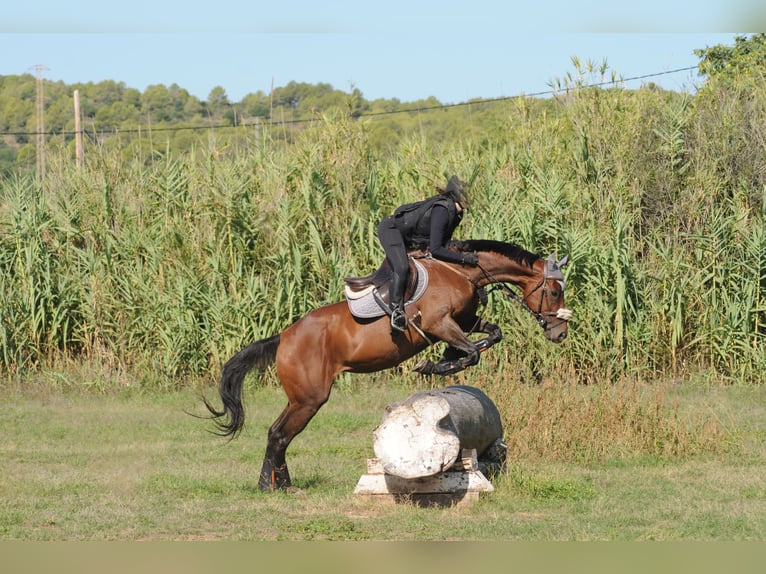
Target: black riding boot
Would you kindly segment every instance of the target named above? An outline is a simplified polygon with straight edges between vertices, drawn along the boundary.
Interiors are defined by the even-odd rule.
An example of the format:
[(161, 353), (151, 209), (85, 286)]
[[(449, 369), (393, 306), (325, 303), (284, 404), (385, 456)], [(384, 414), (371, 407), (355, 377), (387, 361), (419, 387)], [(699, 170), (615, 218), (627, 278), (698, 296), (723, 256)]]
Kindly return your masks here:
[(404, 293), (406, 285), (406, 277), (402, 277), (396, 271), (392, 275), (390, 297), (391, 319), (391, 328), (400, 332), (406, 331), (408, 325), (403, 303)]

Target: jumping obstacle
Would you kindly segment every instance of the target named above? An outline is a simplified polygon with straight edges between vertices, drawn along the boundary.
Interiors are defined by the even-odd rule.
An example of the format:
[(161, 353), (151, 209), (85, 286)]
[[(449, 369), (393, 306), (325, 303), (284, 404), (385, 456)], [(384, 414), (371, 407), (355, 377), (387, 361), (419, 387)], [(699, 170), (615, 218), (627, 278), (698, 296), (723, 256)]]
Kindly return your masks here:
[(500, 471), (505, 461), (505, 446), (502, 440), (502, 425), (499, 413), (493, 402), (479, 389), (466, 386), (453, 386), (415, 393), (402, 402), (388, 406), (382, 422), (374, 431), (374, 450), (376, 457), (367, 461), (367, 474), (361, 476), (354, 493), (379, 500), (396, 501), (409, 500), (421, 505), (447, 505), (460, 504), (477, 500), (480, 492), (492, 492), (494, 488), (487, 478)]

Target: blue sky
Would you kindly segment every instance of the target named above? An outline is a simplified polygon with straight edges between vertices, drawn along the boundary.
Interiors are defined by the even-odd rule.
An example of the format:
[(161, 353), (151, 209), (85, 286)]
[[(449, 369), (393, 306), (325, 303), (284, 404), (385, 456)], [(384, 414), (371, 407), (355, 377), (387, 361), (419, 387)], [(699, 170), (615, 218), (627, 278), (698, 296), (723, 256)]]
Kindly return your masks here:
[[(599, 62), (606, 59), (611, 69), (627, 78), (693, 66), (700, 62), (692, 51), (718, 44), (733, 45), (735, 36), (766, 28), (766, 10), (753, 0), (699, 2), (695, 0), (645, 0), (638, 6), (621, 7), (613, 0), (552, 0), (538, 2), (507, 0), (372, 2), (289, 0), (283, 3), (233, 0), (224, 3), (135, 0), (112, 7), (102, 0), (39, 0), (33, 3), (5, 5), (0, 23), (0, 75), (34, 73), (35, 65), (44, 65), (44, 78), (68, 83), (116, 80), (143, 91), (149, 84), (176, 84), (205, 100), (213, 87), (223, 86), (231, 101), (293, 81), (330, 84), (346, 92), (357, 87), (367, 99), (392, 98), (408, 101), (435, 96), (442, 104), (547, 91), (550, 83), (574, 71), (572, 57)], [(692, 89), (698, 79), (694, 71), (661, 75), (650, 80), (669, 89)], [(639, 80), (626, 86), (638, 87)]]

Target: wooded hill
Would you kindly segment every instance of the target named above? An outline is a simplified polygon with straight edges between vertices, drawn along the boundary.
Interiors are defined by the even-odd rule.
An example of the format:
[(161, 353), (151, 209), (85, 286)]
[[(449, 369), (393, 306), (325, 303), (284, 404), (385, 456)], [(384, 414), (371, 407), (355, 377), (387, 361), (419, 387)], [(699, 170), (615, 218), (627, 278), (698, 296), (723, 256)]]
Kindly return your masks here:
[[(508, 112), (508, 105), (501, 102), (474, 102), (445, 107), (434, 97), (407, 103), (396, 99), (367, 101), (360, 91), (344, 92), (324, 83), (312, 84), (292, 82), (267, 94), (260, 91), (246, 95), (240, 102), (231, 102), (222, 87), (214, 87), (204, 102), (177, 85), (152, 85), (143, 92), (113, 80), (96, 83), (67, 84), (42, 79), (45, 105), (44, 128), (47, 146), (52, 150), (66, 153), (73, 157), (75, 133), (74, 92), (79, 91), (82, 127), (87, 145), (123, 150), (128, 154), (147, 159), (156, 153), (177, 155), (195, 150), (208, 150), (216, 142), (216, 153), (247, 145), (267, 134), (284, 142), (294, 142), (295, 135), (321, 119), (321, 114), (338, 113), (368, 120), (370, 145), (377, 150), (389, 149), (399, 144), (402, 137), (419, 132), (432, 139), (463, 138), (479, 126), (482, 130), (500, 122)], [(37, 127), (36, 104), (37, 79), (30, 74), (0, 77), (0, 173), (34, 171)], [(535, 105), (553, 110), (550, 102), (542, 100)]]

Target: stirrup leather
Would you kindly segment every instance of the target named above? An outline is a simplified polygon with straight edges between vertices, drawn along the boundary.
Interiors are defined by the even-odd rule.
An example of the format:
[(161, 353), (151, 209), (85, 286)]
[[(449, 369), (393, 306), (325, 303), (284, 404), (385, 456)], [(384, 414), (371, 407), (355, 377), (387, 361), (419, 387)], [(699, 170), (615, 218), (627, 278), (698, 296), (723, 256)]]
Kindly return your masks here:
[(396, 330), (400, 332), (406, 331), (408, 323), (406, 315), (401, 308), (395, 307), (391, 313), (391, 327)]

